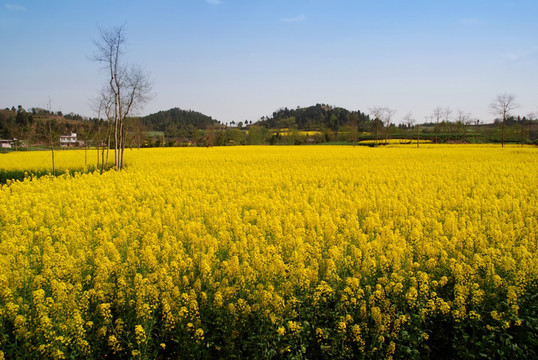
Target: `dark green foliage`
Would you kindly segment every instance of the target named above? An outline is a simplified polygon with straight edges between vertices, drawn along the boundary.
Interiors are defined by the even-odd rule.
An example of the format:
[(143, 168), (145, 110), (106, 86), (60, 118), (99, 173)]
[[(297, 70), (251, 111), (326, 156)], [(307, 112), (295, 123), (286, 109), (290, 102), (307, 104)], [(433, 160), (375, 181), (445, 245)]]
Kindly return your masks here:
[(218, 122), (210, 117), (195, 111), (189, 110), (182, 110), (178, 108), (173, 108), (166, 111), (162, 111), (140, 118), (142, 124), (146, 127), (148, 131), (164, 131), (166, 137), (176, 137), (191, 134), (189, 133), (197, 129), (204, 129), (209, 126), (218, 124)]
[[(128, 147), (162, 146), (164, 132), (164, 141), (167, 146), (209, 146), (279, 144), (293, 145), (326, 143), (336, 141), (344, 143), (356, 143), (362, 140), (376, 140), (376, 145), (382, 145), (387, 129), (379, 119), (374, 119), (359, 110), (355, 111), (323, 104), (317, 104), (309, 107), (292, 109), (283, 108), (255, 123), (247, 120), (230, 124), (239, 126), (226, 127), (211, 117), (192, 110), (182, 110), (178, 108), (158, 112), (144, 117), (127, 119)], [(95, 119), (85, 119), (80, 115), (72, 113), (64, 114), (35, 107), (27, 111), (19, 105), (10, 109), (0, 110), (0, 139), (18, 139), (18, 150), (24, 148), (29, 149), (33, 144), (50, 145), (50, 132), (60, 135), (72, 132), (79, 134), (79, 139), (91, 146), (101, 145), (106, 137), (106, 121)], [(502, 137), (500, 123), (484, 124), (477, 121), (470, 125), (459, 122), (444, 122), (419, 124), (421, 139), (435, 141), (439, 143), (500, 143)], [(524, 117), (510, 117), (506, 119), (505, 136), (505, 143), (538, 144), (538, 120)], [(416, 139), (416, 127), (392, 124), (388, 130), (388, 137), (406, 142)], [(313, 131), (318, 132), (308, 135), (296, 132)], [(160, 132), (159, 139), (151, 133)]]
[[(268, 128), (288, 128), (295, 124), (298, 130), (321, 130), (325, 128), (333, 130), (337, 130), (341, 127), (347, 125), (350, 121), (352, 113), (358, 116), (359, 129), (366, 127), (370, 120), (369, 116), (360, 111), (352, 112), (343, 108), (320, 104), (315, 104), (317, 105), (304, 108), (290, 109), (287, 108), (281, 109), (273, 113), (272, 117), (264, 118), (256, 124)], [(294, 118), (293, 124), (290, 124), (290, 118)]]
[[(0, 184), (8, 184), (14, 181), (23, 181), (27, 179), (39, 178), (45, 176), (51, 176), (52, 174), (50, 169), (40, 169), (28, 171), (22, 170), (10, 170), (0, 169)], [(92, 173), (99, 170), (94, 165), (90, 165), (85, 168), (70, 169), (64, 170), (56, 170), (56, 176), (60, 176), (65, 174), (86, 173)], [(111, 166), (108, 166), (106, 170), (110, 170)]]

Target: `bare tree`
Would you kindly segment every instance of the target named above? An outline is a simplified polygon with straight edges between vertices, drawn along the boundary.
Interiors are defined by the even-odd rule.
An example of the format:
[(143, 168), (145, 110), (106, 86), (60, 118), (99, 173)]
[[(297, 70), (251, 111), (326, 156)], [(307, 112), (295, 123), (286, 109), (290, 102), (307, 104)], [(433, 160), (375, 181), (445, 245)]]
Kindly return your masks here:
[(123, 157), (126, 141), (126, 133), (125, 120), (130, 114), (143, 106), (149, 99), (149, 94), (151, 90), (151, 85), (148, 75), (144, 73), (140, 67), (135, 66), (127, 67), (123, 62), (124, 49), (126, 41), (124, 26), (115, 27), (110, 30), (100, 30), (100, 38), (95, 43), (97, 51), (93, 58), (97, 62), (103, 63), (108, 75), (108, 91), (102, 93), (103, 96), (107, 97), (112, 106), (110, 115), (114, 123), (114, 145), (115, 163), (116, 169), (121, 170), (123, 167)]
[(375, 107), (369, 109), (370, 113), (371, 114), (373, 118), (375, 131), (376, 135), (375, 143), (377, 146), (378, 138), (379, 128), (378, 124), (383, 124), (384, 115), (385, 109), (384, 107), (375, 106)]
[(391, 123), (392, 118), (396, 111), (396, 110), (385, 107), (384, 110), (384, 115), (383, 122), (385, 129), (385, 145), (388, 145), (388, 135)]
[(450, 114), (451, 115), (452, 114), (452, 110), (447, 106), (443, 111), (443, 126), (449, 134), (451, 134), (453, 125), (451, 122)]
[(56, 143), (59, 141), (59, 135), (56, 129), (56, 119), (52, 119), (47, 121), (46, 128), (47, 126), (47, 132), (46, 136), (50, 146), (51, 152), (52, 170), (53, 176), (56, 176), (55, 167), (55, 151), (54, 153)]
[[(387, 107), (381, 107), (377, 106), (369, 109), (370, 113), (374, 119), (374, 122), (381, 122), (381, 123), (385, 129), (385, 144), (388, 145), (388, 133), (391, 123), (392, 118), (396, 111)], [(378, 129), (376, 125), (376, 143), (377, 141)]]
[[(408, 112), (404, 117), (403, 119), (408, 129), (406, 130), (410, 131), (411, 128), (415, 122), (415, 120), (412, 116), (412, 112)], [(408, 141), (407, 138), (407, 131), (406, 134), (406, 142)], [(409, 142), (411, 142), (411, 139), (409, 139)]]
[(475, 121), (472, 117), (471, 113), (467, 113), (461, 110), (458, 110), (456, 123), (457, 127), (461, 129), (462, 135), (462, 139), (465, 140), (468, 127)]
[(450, 116), (452, 113), (452, 109), (451, 111), (450, 107), (446, 107), (443, 111), (443, 113), (444, 121), (448, 123), (449, 121), (450, 123)]
[[(97, 139), (97, 164), (99, 167), (99, 150), (101, 150), (101, 167), (100, 172), (103, 173), (109, 162), (109, 152), (112, 132), (113, 112), (113, 96), (111, 96), (109, 87), (106, 85), (93, 101), (93, 105), (94, 111), (98, 114), (97, 133), (96, 135)], [(103, 124), (101, 121), (103, 113), (106, 118)], [(106, 125), (103, 130), (103, 125)], [(105, 149), (106, 151), (106, 159), (105, 156)]]
[(511, 111), (517, 108), (519, 105), (515, 103), (515, 95), (505, 93), (496, 97), (494, 101), (490, 105), (490, 109), (493, 114), (498, 115), (502, 117), (502, 147), (504, 147), (505, 137), (505, 124), (506, 120), (510, 115)]
[(443, 109), (439, 106), (437, 106), (433, 111), (431, 118), (431, 119), (435, 121), (435, 125), (434, 129), (435, 133), (435, 141), (437, 144), (438, 140), (439, 124), (443, 116)]
[[(57, 133), (53, 128), (52, 119), (47, 122), (48, 127), (47, 138), (48, 138), (51, 149), (51, 154), (52, 166), (53, 176), (56, 176), (55, 169), (55, 159), (54, 148), (55, 144), (59, 138), (58, 134)], [(52, 113), (52, 103), (50, 97), (49, 97), (47, 106), (49, 113)]]

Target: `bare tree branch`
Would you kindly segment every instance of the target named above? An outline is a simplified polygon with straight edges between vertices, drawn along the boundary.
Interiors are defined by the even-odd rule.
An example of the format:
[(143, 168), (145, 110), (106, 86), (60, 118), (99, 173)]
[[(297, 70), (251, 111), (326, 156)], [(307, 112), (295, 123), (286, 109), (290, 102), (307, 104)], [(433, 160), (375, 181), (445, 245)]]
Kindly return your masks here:
[(511, 111), (519, 107), (519, 105), (515, 101), (515, 96), (512, 94), (505, 93), (501, 95), (498, 95), (495, 99), (490, 105), (490, 110), (493, 114), (501, 116), (502, 120), (502, 147), (504, 147), (505, 137), (505, 123), (507, 118), (511, 115)]
[(123, 154), (126, 142), (126, 131), (125, 120), (132, 112), (140, 109), (148, 101), (151, 88), (149, 77), (140, 67), (134, 66), (128, 68), (122, 61), (122, 56), (125, 52), (124, 47), (126, 42), (125, 25), (107, 30), (100, 29), (100, 39), (94, 43), (97, 51), (91, 59), (104, 64), (108, 74), (107, 87), (99, 94), (97, 102), (98, 108), (104, 111), (108, 119), (114, 121), (114, 149), (116, 169), (121, 170), (123, 166)]

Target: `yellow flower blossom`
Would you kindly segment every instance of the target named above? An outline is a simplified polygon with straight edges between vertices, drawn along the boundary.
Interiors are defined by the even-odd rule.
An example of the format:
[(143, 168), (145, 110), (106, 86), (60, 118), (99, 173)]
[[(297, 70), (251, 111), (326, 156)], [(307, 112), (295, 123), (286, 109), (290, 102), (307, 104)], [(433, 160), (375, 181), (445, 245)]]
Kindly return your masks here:
[(301, 326), (298, 322), (294, 321), (288, 321), (287, 323), (289, 331), (293, 333), (300, 332), (301, 330)]
[(194, 335), (198, 342), (199, 341), (200, 341), (204, 339), (204, 333), (203, 329), (199, 328), (197, 329), (196, 330)]
[(144, 328), (140, 325), (136, 325), (135, 327), (135, 331), (136, 341), (139, 345), (142, 344), (146, 343), (146, 334)]

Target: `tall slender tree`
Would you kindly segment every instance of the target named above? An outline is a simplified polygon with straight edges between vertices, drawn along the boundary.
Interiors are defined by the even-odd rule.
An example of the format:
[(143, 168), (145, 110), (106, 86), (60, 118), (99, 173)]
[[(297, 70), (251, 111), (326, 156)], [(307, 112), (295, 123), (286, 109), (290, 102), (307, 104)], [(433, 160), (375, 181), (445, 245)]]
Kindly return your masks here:
[(385, 145), (388, 145), (388, 136), (391, 124), (392, 118), (396, 111), (396, 110), (387, 107), (385, 108), (384, 109), (384, 116), (383, 121), (385, 128)]
[(378, 144), (379, 130), (383, 123), (385, 108), (380, 106), (376, 106), (374, 107), (369, 109), (369, 111), (373, 119), (373, 125), (375, 132), (376, 136), (375, 141), (375, 145), (377, 145)]
[[(407, 131), (411, 131), (411, 128), (415, 122), (415, 120), (412, 115), (412, 112), (408, 112), (404, 117), (403, 119), (407, 127), (406, 136), (406, 143), (407, 141)], [(411, 136), (410, 134), (409, 143), (411, 142)]]
[[(388, 143), (388, 134), (390, 127), (392, 118), (396, 111), (387, 107), (381, 107), (375, 106), (377, 107), (370, 108), (370, 113), (374, 119), (374, 122), (379, 121), (383, 126), (385, 130), (385, 145), (389, 144)], [(376, 132), (376, 142), (377, 140), (377, 130)]]
[(440, 128), (440, 123), (441, 119), (443, 116), (443, 109), (439, 106), (437, 106), (433, 111), (431, 118), (431, 119), (435, 121), (434, 132), (435, 130), (435, 143), (439, 142), (438, 141), (438, 135)]
[(501, 95), (498, 95), (495, 99), (490, 105), (490, 109), (493, 114), (498, 115), (502, 118), (502, 138), (501, 142), (503, 148), (505, 141), (505, 127), (506, 119), (511, 115), (511, 111), (519, 107), (519, 106), (515, 101), (515, 96), (511, 94), (505, 93)]
[(115, 165), (117, 170), (121, 170), (124, 164), (123, 159), (124, 151), (126, 143), (126, 132), (125, 119), (134, 111), (141, 108), (149, 99), (149, 94), (151, 90), (151, 84), (149, 80), (149, 76), (138, 66), (127, 67), (123, 61), (124, 49), (126, 42), (125, 29), (124, 25), (107, 30), (100, 29), (100, 39), (94, 42), (97, 50), (93, 58), (96, 61), (102, 63), (107, 72), (107, 85), (108, 91), (103, 92), (103, 96), (108, 96), (112, 105), (112, 109), (111, 114), (114, 125), (114, 143)]
[[(113, 118), (113, 96), (111, 96), (109, 86), (105, 86), (95, 99), (93, 99), (93, 106), (94, 110), (97, 114), (96, 133), (96, 140), (98, 144), (97, 149), (97, 163), (99, 167), (99, 150), (101, 150), (101, 167), (100, 172), (103, 173), (109, 162), (109, 152), (111, 141)], [(105, 121), (101, 120), (103, 115), (105, 116)]]

